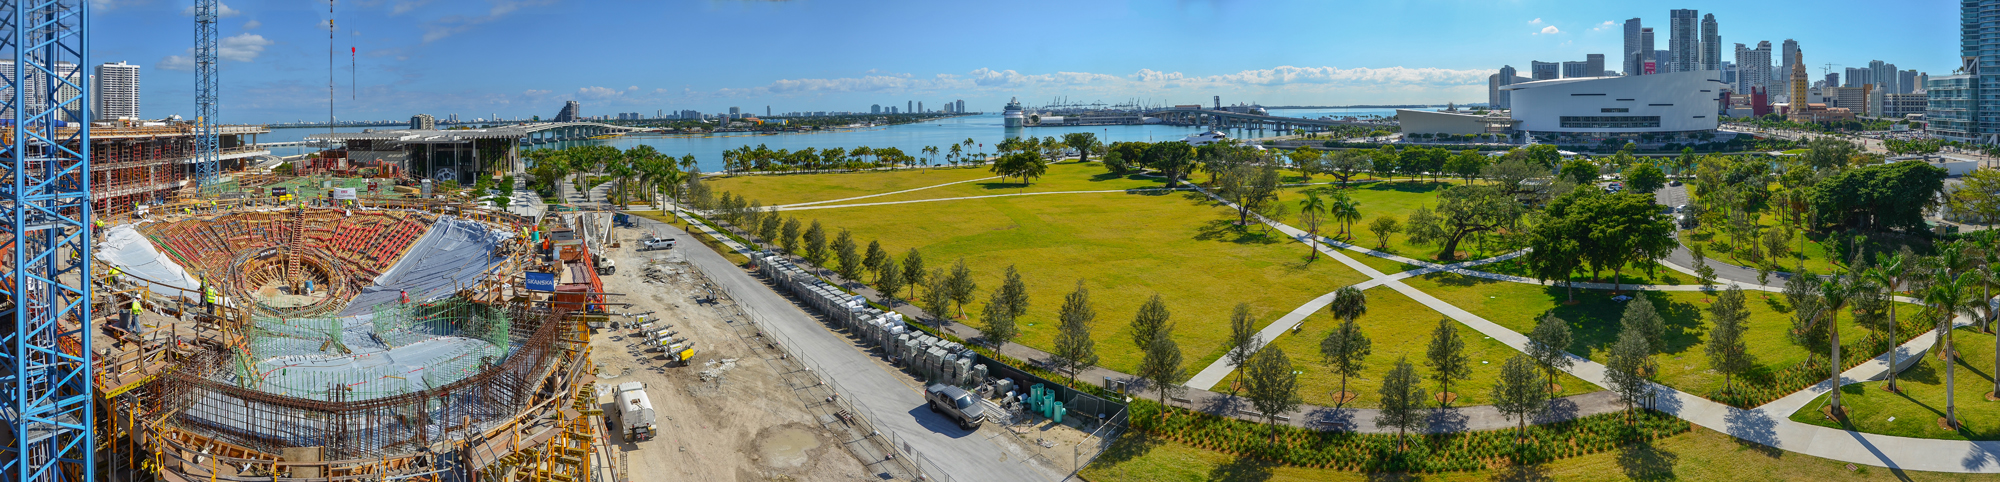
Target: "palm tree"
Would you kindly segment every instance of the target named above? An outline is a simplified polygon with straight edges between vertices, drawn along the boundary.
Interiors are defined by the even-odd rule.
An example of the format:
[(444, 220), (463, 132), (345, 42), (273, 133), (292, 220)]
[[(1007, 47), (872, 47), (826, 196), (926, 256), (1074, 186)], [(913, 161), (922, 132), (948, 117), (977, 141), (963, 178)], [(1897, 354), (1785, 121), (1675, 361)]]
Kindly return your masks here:
[(1837, 387), (1842, 367), (1838, 317), (1841, 310), (1846, 305), (1856, 288), (1853, 283), (1854, 277), (1836, 275), (1829, 279), (1821, 280), (1819, 290), (1822, 304), (1821, 308), (1828, 326), (1830, 342), (1830, 365), (1832, 372), (1831, 378), (1836, 381), (1836, 389), (1831, 390), (1830, 398), (1832, 409), (1837, 417), (1841, 412), (1840, 391)]
[(1354, 200), (1343, 192), (1336, 192), (1332, 203), (1329, 207), (1329, 215), (1342, 225), (1341, 235), (1343, 239), (1351, 239), (1350, 227), (1352, 223), (1358, 220), (1361, 216), (1358, 210), (1359, 202)]
[[(1328, 209), (1324, 200), (1313, 192), (1307, 192), (1307, 198), (1300, 202), (1301, 219), (1311, 216), (1317, 217), (1326, 213)], [(1308, 222), (1312, 241), (1308, 242), (1311, 259), (1316, 261), (1317, 255), (1317, 249), (1313, 246), (1317, 241), (1318, 222)]]
[(1890, 299), (1889, 306), (1888, 330), (1890, 343), (1890, 364), (1888, 389), (1893, 392), (1898, 392), (1896, 367), (1898, 360), (1897, 346), (1901, 343), (1896, 312), (1897, 303), (1893, 301), (1895, 294), (1901, 290), (1903, 284), (1909, 280), (1909, 266), (1904, 256), (1899, 253), (1893, 256), (1878, 254), (1875, 266), (1861, 274), (1865, 279), (1884, 291), (1884, 297)]
[(948, 164), (957, 165), (959, 161), (958, 161), (963, 152), (963, 149), (960, 144), (954, 143), (949, 146), (949, 149), (946, 157)]
[(927, 157), (923, 164), (928, 167), (939, 153), (939, 148), (935, 146), (926, 146), (921, 149), (921, 152)]
[(1945, 416), (1947, 425), (1955, 428), (1959, 425), (1955, 415), (1955, 366), (1952, 345), (1953, 320), (1957, 316), (1977, 317), (1985, 300), (1971, 299), (1970, 292), (1971, 285), (1977, 282), (1977, 277), (1951, 273), (1949, 269), (1940, 267), (1935, 270), (1931, 283), (1923, 298), (1931, 316), (1935, 317), (1940, 338), (1938, 346), (1946, 364), (1946, 399)]

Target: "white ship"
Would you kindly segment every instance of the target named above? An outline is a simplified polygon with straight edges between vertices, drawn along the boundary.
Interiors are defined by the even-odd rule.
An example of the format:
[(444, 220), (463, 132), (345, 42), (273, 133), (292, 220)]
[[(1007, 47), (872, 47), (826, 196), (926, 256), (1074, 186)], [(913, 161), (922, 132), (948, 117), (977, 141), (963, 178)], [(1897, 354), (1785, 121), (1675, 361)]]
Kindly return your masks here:
[(1003, 111), (1004, 126), (1007, 128), (1019, 128), (1024, 126), (1025, 122), (1025, 118), (1024, 111), (1016, 98), (1010, 98)]
[(1188, 136), (1180, 141), (1196, 147), (1219, 142), (1226, 142), (1230, 139), (1227, 134), (1216, 130), (1211, 130), (1201, 133)]

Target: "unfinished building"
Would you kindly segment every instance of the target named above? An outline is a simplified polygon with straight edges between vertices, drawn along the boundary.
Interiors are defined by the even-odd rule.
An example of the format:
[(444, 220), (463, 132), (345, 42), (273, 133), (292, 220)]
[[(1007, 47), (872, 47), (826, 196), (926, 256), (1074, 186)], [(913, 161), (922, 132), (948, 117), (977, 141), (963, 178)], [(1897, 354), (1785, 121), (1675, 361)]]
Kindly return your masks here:
[(145, 219), (130, 218), (105, 230), (95, 256), (104, 271), (96, 301), (113, 315), (98, 321), (99, 371), (96, 375), (107, 467), (120, 480), (213, 481), (288, 480), (433, 480), (437, 481), (578, 480), (587, 474), (594, 429), (591, 416), (587, 330), (560, 304), (517, 288), (520, 275), (537, 263), (521, 236), (536, 220), (435, 202), (374, 200), (349, 209), (317, 208), (258, 199), (172, 204)]
[[(193, 180), (195, 134), (191, 125), (131, 125), (121, 121), (92, 128), (90, 139), (92, 157), (90, 193), (94, 210), (101, 216), (129, 213), (139, 206), (166, 203), (189, 195), (195, 188)], [(270, 132), (266, 126), (218, 126), (220, 158), (224, 172), (239, 171), (247, 160), (270, 155), (270, 151), (255, 146), (255, 136)]]

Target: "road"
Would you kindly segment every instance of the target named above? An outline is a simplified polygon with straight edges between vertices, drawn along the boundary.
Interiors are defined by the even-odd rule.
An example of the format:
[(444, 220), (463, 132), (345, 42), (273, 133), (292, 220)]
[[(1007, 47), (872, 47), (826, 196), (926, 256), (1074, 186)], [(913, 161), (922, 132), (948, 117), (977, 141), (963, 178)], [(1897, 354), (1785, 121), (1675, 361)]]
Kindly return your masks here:
[[(819, 365), (823, 373), (841, 385), (863, 413), (882, 430), (891, 431), (955, 481), (1011, 481), (1062, 480), (1068, 475), (1024, 462), (1026, 455), (1011, 444), (989, 438), (995, 435), (964, 431), (925, 409), (924, 398), (915, 382), (902, 374), (889, 371), (843, 336), (830, 331), (818, 320), (703, 243), (680, 243), (689, 262), (701, 269), (765, 327), (792, 340), (792, 348)], [(637, 217), (641, 227), (678, 239), (694, 239), (688, 233), (671, 225)]]

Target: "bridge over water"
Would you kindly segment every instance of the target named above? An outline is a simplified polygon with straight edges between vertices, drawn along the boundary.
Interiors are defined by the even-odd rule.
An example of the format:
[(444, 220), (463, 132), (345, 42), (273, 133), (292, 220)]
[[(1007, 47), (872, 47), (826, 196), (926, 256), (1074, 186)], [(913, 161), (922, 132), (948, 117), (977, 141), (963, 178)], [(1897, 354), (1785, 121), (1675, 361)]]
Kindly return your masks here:
[(1332, 127), (1347, 126), (1376, 127), (1399, 125), (1394, 120), (1374, 121), (1356, 121), (1302, 118), (1236, 112), (1198, 108), (1175, 107), (1150, 111), (1145, 115), (1161, 119), (1164, 123), (1176, 125), (1198, 125), (1221, 129), (1271, 130), (1275, 132), (1289, 132), (1295, 129), (1310, 131), (1325, 131)]

